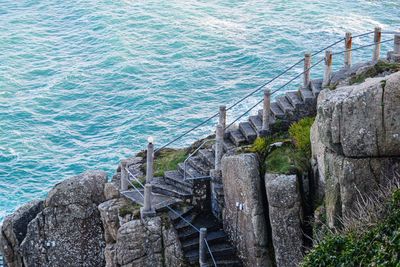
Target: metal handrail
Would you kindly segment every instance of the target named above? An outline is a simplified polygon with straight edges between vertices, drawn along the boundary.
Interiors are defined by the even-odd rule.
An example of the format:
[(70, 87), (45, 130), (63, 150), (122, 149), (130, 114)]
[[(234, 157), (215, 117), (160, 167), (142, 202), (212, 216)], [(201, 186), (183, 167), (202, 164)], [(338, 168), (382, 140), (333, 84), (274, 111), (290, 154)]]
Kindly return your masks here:
[[(242, 98), (240, 99), (229, 107), (228, 106), (227, 111), (238, 105), (238, 104), (242, 102), (246, 99), (258, 92), (263, 88), (269, 84), (276, 80), (304, 61), (304, 59), (301, 59), (294, 64), (287, 68), (282, 72), (271, 79), (264, 84), (258, 87), (253, 91)], [(196, 125), (182, 134), (160, 147), (155, 150), (155, 153), (160, 150), (170, 145), (179, 140), (191, 132), (202, 126), (219, 115), (219, 112), (214, 114), (200, 123)], [(340, 38), (339, 40), (313, 53), (312, 56), (314, 56), (338, 44), (344, 40), (346, 39), (344, 38)], [(370, 31), (368, 32), (353, 36), (352, 39), (365, 36), (374, 33), (374, 31)]]
[(204, 241), (206, 245), (208, 250), (210, 253), (210, 255), (212, 259), (214, 266), (217, 267), (217, 265), (214, 257), (212, 253), (209, 245), (205, 237), (204, 240)]
[[(185, 160), (184, 163), (184, 181), (187, 180), (186, 177), (187, 171), (186, 173), (187, 167), (187, 161), (192, 157), (207, 143), (213, 141), (215, 141), (215, 139), (207, 139), (209, 140), (205, 140), (199, 147), (195, 149), (195, 151), (190, 154), (189, 155)], [(201, 177), (197, 177), (197, 179), (209, 177), (210, 176), (203, 176)], [(190, 177), (195, 178), (190, 174), (189, 173)]]
[(140, 180), (133, 174), (132, 174), (128, 168), (125, 168), (125, 169), (128, 173), (129, 174), (144, 188), (144, 186)]

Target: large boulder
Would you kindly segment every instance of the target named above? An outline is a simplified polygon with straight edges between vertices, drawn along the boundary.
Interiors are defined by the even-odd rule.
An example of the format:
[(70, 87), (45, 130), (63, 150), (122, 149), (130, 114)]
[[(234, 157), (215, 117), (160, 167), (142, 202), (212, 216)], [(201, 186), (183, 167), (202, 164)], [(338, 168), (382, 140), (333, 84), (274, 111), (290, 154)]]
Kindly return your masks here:
[(393, 156), (400, 156), (400, 72), (383, 77), (368, 79), (363, 83), (357, 85), (341, 87), (335, 90), (326, 89), (321, 92), (318, 99), (318, 112), (317, 121), (319, 136), (324, 145), (338, 154), (348, 157), (370, 157)]
[(316, 122), (314, 122), (311, 128), (310, 132), (311, 146), (312, 154), (311, 163), (313, 171), (315, 199), (316, 203), (321, 203), (324, 197), (325, 191), (325, 177), (324, 173), (325, 169), (325, 159), (324, 161), (325, 151), (326, 147), (324, 145), (321, 141), (319, 136), (318, 127)]
[(105, 243), (103, 235), (104, 234), (99, 212), (97, 206), (105, 200), (104, 192), (104, 188), (107, 178), (106, 172), (92, 171), (65, 180), (54, 187), (49, 193), (44, 205), (44, 209), (29, 223), (26, 236), (21, 245), (21, 252), (24, 261), (24, 265), (32, 267), (39, 266), (105, 266), (104, 253)]
[(301, 198), (299, 188), (299, 184), (296, 175), (265, 174), (265, 176), (265, 183), (269, 208), (269, 215), (272, 232), (272, 237), (275, 254), (276, 263), (278, 267), (283, 267), (298, 266), (302, 259), (303, 255), (302, 246), (303, 248), (302, 229), (302, 219)]
[(26, 235), (29, 222), (36, 217), (37, 214), (43, 210), (43, 201), (35, 200), (24, 205), (15, 211), (13, 214), (6, 217), (2, 225), (0, 235), (0, 249), (6, 263), (8, 267), (23, 267), (23, 262), (22, 257), (20, 253), (20, 246), (24, 239)]
[(267, 232), (266, 215), (264, 211), (264, 204), (266, 201), (262, 196), (263, 188), (259, 170), (259, 162), (255, 154), (239, 154), (241, 155), (225, 156), (222, 160), (222, 179), (224, 188), (225, 206), (223, 214), (224, 227), (238, 251), (241, 258), (246, 266), (271, 266), (268, 251), (268, 239)]
[(325, 155), (325, 176), (326, 180), (325, 201), (327, 216), (327, 222), (329, 227), (340, 226), (340, 218), (347, 215), (352, 212), (355, 208), (356, 203), (360, 196), (366, 196), (371, 192), (375, 191), (381, 186), (385, 186), (391, 178), (395, 177), (395, 173), (400, 173), (400, 158), (397, 157), (364, 158), (348, 158), (326, 150)]
[(116, 250), (117, 266), (126, 267), (159, 267), (163, 266), (163, 256), (162, 249), (163, 251), (162, 236), (162, 222), (159, 216), (158, 217), (150, 218), (144, 222), (140, 220), (135, 220), (125, 223), (119, 228), (117, 237)]

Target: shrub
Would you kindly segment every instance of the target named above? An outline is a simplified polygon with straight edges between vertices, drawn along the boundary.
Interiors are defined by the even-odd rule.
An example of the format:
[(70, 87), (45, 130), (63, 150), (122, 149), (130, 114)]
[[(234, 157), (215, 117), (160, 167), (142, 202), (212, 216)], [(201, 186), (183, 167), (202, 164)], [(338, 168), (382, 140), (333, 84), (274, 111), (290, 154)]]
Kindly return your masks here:
[(289, 134), (295, 145), (297, 149), (301, 150), (304, 153), (309, 156), (311, 156), (311, 151), (310, 130), (312, 125), (315, 119), (314, 117), (307, 117), (302, 119), (296, 123), (292, 124), (289, 129)]
[(140, 205), (136, 203), (132, 203), (134, 204), (126, 204), (121, 207), (120, 206), (119, 212), (119, 216), (123, 217), (127, 215), (132, 214), (136, 220), (137, 219), (140, 218)]
[(356, 202), (360, 203), (349, 217), (343, 219), (343, 229), (332, 229), (311, 251), (303, 260), (302, 266), (399, 266), (400, 260), (400, 193), (399, 178), (395, 177), (392, 182), (388, 187), (378, 190), (370, 196), (361, 198)]
[(284, 144), (283, 146), (275, 148), (268, 154), (265, 160), (266, 167), (266, 171), (270, 173), (290, 174), (303, 173), (308, 170), (309, 163), (309, 159), (302, 151), (298, 150), (291, 144)]
[(390, 63), (383, 61), (378, 61), (378, 63), (364, 71), (350, 78), (349, 83), (350, 85), (364, 82), (366, 78), (375, 77), (379, 74), (387, 71), (391, 71), (395, 72), (400, 70), (400, 64), (396, 63)]

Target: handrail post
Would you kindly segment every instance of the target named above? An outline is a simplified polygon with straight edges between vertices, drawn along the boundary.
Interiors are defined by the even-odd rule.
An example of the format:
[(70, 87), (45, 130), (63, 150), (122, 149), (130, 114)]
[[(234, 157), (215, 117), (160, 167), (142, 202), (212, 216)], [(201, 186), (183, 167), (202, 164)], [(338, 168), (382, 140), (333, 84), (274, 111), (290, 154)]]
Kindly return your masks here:
[(154, 151), (153, 138), (151, 137), (148, 138), (147, 152), (147, 156), (146, 173), (146, 183), (151, 183), (153, 176), (153, 169), (154, 155)]
[(346, 32), (345, 37), (345, 45), (344, 62), (344, 67), (346, 68), (350, 68), (352, 64), (352, 33), (350, 32)]
[(332, 73), (332, 51), (330, 50), (326, 50), (325, 53), (325, 65), (323, 81), (322, 86), (324, 87), (329, 86)]
[(157, 214), (156, 213), (154, 209), (152, 206), (152, 185), (147, 183), (146, 182), (144, 189), (144, 205), (141, 209), (141, 216), (142, 220), (147, 217), (153, 217)]
[(127, 160), (123, 159), (125, 160), (121, 160), (121, 164), (120, 181), (120, 187), (121, 191), (125, 191), (128, 190), (128, 183), (129, 175), (126, 169), (127, 167)]
[(309, 53), (305, 53), (304, 58), (304, 74), (303, 87), (307, 89), (310, 83), (310, 74), (311, 68), (310, 70), (311, 64), (311, 54)]
[(375, 46), (374, 46), (372, 62), (374, 63), (378, 62), (379, 58), (380, 58), (381, 42), (381, 37), (382, 29), (379, 27), (375, 27), (374, 34), (374, 42)]
[(262, 126), (261, 135), (267, 135), (269, 131), (269, 120), (270, 122), (269, 116), (270, 118), (271, 94), (270, 89), (266, 89), (264, 90), (263, 109)]
[(219, 124), (222, 125), (223, 129), (227, 128), (226, 127), (226, 106), (222, 105), (219, 108)]
[(224, 134), (224, 129), (222, 125), (218, 124), (216, 128), (216, 134), (215, 153), (215, 171), (218, 172), (221, 170), (221, 162), (223, 154), (223, 150)]
[(207, 249), (206, 244), (207, 232), (207, 228), (200, 228), (199, 239), (199, 263), (200, 267), (202, 267), (206, 266), (207, 258)]
[(393, 50), (394, 54), (395, 54), (399, 55), (400, 53), (400, 34), (396, 34), (394, 37), (394, 52)]

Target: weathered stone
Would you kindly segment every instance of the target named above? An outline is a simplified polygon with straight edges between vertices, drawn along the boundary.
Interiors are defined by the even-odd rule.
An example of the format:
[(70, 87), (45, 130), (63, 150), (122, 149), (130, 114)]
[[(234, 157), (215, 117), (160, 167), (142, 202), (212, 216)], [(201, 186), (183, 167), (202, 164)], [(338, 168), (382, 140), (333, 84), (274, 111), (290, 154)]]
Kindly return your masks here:
[(265, 174), (265, 180), (269, 209), (269, 214), (272, 232), (272, 237), (275, 253), (275, 257), (277, 266), (298, 266), (302, 258), (303, 253), (302, 248), (303, 244), (301, 223), (302, 219), (300, 200), (299, 186), (296, 175)]
[(319, 135), (317, 124), (315, 121), (311, 128), (310, 135), (311, 142), (312, 158), (311, 162), (313, 170), (314, 182), (315, 200), (317, 204), (323, 201), (325, 190), (325, 179), (324, 175), (325, 167), (324, 162), (325, 150), (326, 148), (321, 141)]
[(4, 258), (5, 263), (10, 267), (23, 267), (23, 262), (22, 257), (19, 251), (20, 250), (20, 246), (26, 235), (29, 222), (35, 218), (37, 214), (43, 210), (43, 201), (35, 200), (24, 205), (18, 209), (11, 215), (10, 215), (5, 218), (1, 228), (0, 237), (0, 249)]
[(368, 79), (363, 84), (341, 87), (335, 90), (322, 90), (318, 99), (318, 113), (317, 122), (320, 138), (324, 145), (338, 154), (344, 155), (347, 157), (367, 157), (390, 156), (400, 156), (400, 115), (400, 72), (385, 77)]
[(104, 193), (106, 201), (107, 200), (115, 199), (120, 197), (120, 195), (118, 187), (119, 186), (112, 182), (108, 183), (106, 183), (104, 189)]
[(268, 254), (268, 247), (267, 228), (265, 217), (262, 194), (262, 181), (259, 171), (259, 162), (255, 154), (240, 154), (242, 155), (224, 156), (222, 160), (222, 178), (224, 187), (225, 205), (223, 216), (224, 228), (227, 233), (234, 244), (245, 266), (272, 266)]
[(327, 213), (327, 217), (328, 227), (339, 226), (339, 218), (346, 215), (354, 209), (356, 201), (362, 195), (367, 195), (381, 186), (386, 184), (388, 180), (395, 176), (396, 172), (400, 174), (400, 157), (390, 158), (391, 157), (369, 158), (347, 158), (328, 151), (326, 151), (325, 160), (325, 172), (326, 184), (325, 201)]
[(128, 205), (130, 201), (125, 198), (117, 198), (119, 199), (114, 199), (101, 203), (98, 207), (103, 225), (104, 229), (104, 235), (106, 243), (112, 243), (116, 242), (118, 230), (121, 224), (119, 216), (119, 211), (122, 206)]
[(39, 266), (105, 266), (104, 251), (105, 244), (103, 236), (103, 229), (99, 213), (97, 206), (105, 200), (104, 192), (104, 188), (107, 178), (106, 173), (97, 171), (92, 171), (65, 180), (54, 187), (49, 193), (45, 201), (44, 209), (29, 223), (26, 237), (21, 245), (21, 254), (23, 255), (24, 265), (32, 267)]
[(118, 267), (117, 260), (116, 243), (106, 244), (104, 255), (105, 255), (105, 260), (106, 264), (105, 267)]
[(116, 247), (117, 255), (117, 262), (119, 266), (126, 267), (154, 267), (163, 266), (162, 243), (162, 225), (160, 217), (152, 217), (142, 222), (141, 220), (134, 220), (126, 223), (121, 226), (118, 231)]
[(179, 240), (178, 235), (168, 218), (168, 221), (164, 219), (163, 230), (163, 245), (164, 253), (165, 257), (164, 266), (168, 266), (181, 267), (186, 266), (186, 262), (183, 253), (180, 241)]

